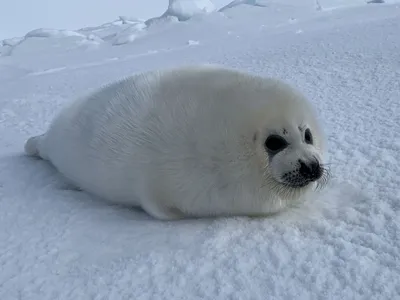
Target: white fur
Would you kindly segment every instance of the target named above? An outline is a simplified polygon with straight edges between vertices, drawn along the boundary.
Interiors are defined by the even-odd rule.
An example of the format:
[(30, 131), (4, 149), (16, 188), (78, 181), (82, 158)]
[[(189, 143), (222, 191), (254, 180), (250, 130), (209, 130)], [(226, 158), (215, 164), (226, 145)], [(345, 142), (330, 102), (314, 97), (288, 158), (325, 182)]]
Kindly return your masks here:
[[(303, 196), (313, 185), (287, 192), (291, 189), (278, 184), (281, 173), (294, 168), (299, 157), (307, 158), (311, 154), (321, 155), (323, 148), (322, 134), (309, 102), (291, 87), (277, 79), (268, 79), (212, 65), (184, 67), (170, 70), (152, 71), (130, 77), (106, 86), (64, 108), (54, 120), (45, 134), (30, 138), (25, 145), (26, 153), (49, 160), (62, 174), (78, 187), (111, 202), (139, 206), (155, 218), (167, 220), (193, 216), (264, 215), (280, 211)], [(292, 146), (269, 161), (264, 146), (265, 137), (274, 132), (279, 132), (285, 127)], [(313, 130), (315, 146), (303, 144), (297, 127), (304, 124)]]

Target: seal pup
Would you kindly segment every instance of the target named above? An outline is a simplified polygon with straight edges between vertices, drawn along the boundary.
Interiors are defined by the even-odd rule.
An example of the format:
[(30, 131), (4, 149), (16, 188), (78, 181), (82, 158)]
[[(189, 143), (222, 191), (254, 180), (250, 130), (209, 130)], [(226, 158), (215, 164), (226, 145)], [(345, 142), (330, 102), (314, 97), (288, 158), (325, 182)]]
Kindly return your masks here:
[(140, 207), (153, 217), (162, 220), (171, 220), (192, 217), (241, 216), (263, 216), (281, 211), (299, 200), (317, 184), (327, 178), (323, 162), (324, 140), (322, 131), (310, 102), (298, 91), (281, 80), (263, 77), (217, 65), (186, 65), (178, 68), (147, 71), (109, 84), (70, 103), (56, 116), (45, 133), (29, 138), (25, 144), (25, 153), (47, 160), (75, 186), (113, 203)]

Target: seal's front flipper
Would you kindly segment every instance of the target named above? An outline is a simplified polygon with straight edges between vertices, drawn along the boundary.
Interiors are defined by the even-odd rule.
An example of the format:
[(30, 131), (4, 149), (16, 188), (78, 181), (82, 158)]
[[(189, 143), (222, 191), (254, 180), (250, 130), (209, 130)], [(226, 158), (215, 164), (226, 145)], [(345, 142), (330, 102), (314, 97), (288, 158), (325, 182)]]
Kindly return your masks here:
[(44, 135), (43, 133), (42, 135), (34, 136), (29, 138), (26, 142), (24, 146), (25, 153), (29, 156), (40, 158), (44, 159), (44, 158), (40, 152), (40, 145), (43, 139)]

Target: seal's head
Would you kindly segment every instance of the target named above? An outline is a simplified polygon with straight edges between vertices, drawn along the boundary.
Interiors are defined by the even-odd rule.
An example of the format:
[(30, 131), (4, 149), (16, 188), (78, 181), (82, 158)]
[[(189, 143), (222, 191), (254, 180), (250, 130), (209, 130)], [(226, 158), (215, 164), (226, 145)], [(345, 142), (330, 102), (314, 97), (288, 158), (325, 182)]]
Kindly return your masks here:
[(291, 188), (302, 188), (321, 179), (324, 174), (324, 169), (319, 149), (317, 145), (315, 145), (316, 141), (311, 128), (305, 124), (297, 127), (284, 128), (280, 131), (270, 132), (266, 138), (264, 144), (265, 151), (268, 161), (268, 170), (272, 178), (277, 182)]
[(300, 94), (283, 83), (277, 83), (268, 95), (269, 101), (259, 111), (257, 121), (257, 131), (253, 139), (258, 150), (256, 157), (259, 163), (263, 168), (262, 172), (266, 183), (280, 198), (296, 198), (305, 191), (313, 187), (324, 186), (329, 177), (329, 173), (323, 161), (324, 141), (323, 134), (312, 107), (308, 101)]

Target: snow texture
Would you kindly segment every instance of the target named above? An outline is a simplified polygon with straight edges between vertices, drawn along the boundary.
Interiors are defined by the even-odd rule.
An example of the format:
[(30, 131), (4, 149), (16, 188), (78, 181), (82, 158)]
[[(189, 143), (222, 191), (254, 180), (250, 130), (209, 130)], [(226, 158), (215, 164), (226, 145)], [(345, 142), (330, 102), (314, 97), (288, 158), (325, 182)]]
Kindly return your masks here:
[[(114, 39), (113, 45), (120, 45), (132, 42), (138, 37), (140, 37), (143, 33), (144, 35), (144, 30), (147, 26), (143, 23), (139, 22), (135, 23), (117, 34)], [(126, 23), (127, 22), (123, 23), (126, 24)]]
[(169, 0), (169, 5), (165, 15), (173, 16), (177, 17), (179, 21), (185, 21), (191, 18), (196, 15), (200, 14), (209, 13), (215, 10), (214, 4), (209, 0)]
[(266, 3), (265, 4), (262, 2), (266, 2), (267, 2), (268, 1), (252, 0), (234, 0), (225, 6), (220, 9), (221, 12), (227, 9), (228, 9), (241, 5), (245, 4), (247, 5), (258, 6), (262, 7), (266, 6)]
[(67, 37), (74, 36), (83, 37), (83, 35), (73, 31), (65, 30), (48, 29), (44, 28), (40, 28), (40, 29), (33, 30), (29, 32), (25, 35), (26, 38), (37, 37), (45, 37), (43, 38), (52, 37)]
[(169, 4), (167, 10), (160, 16), (148, 19), (145, 23), (148, 26), (156, 24), (162, 24), (179, 21), (186, 21), (194, 17), (203, 16), (215, 11), (215, 7), (213, 3), (209, 0), (169, 0)]
[[(0, 60), (0, 299), (60, 300), (73, 299), (246, 299), (400, 299), (400, 38), (400, 8), (397, 2), (350, 4), (345, 8), (345, 1), (297, 1), (271, 1), (267, 6), (240, 5), (183, 22), (169, 22), (143, 26), (145, 21), (124, 17), (100, 26), (71, 31), (45, 30), (31, 31), (28, 38), (3, 40), (0, 50), (7, 52)], [(109, 205), (84, 192), (71, 190), (61, 176), (44, 161), (28, 158), (23, 153), (23, 144), (29, 136), (42, 133), (62, 106), (79, 96), (113, 80), (141, 71), (201, 62), (216, 63), (266, 76), (277, 76), (300, 88), (314, 103), (326, 132), (329, 148), (328, 162), (333, 176), (328, 187), (298, 208), (270, 218), (227, 218), (188, 220), (172, 222), (156, 221), (143, 212)], [(142, 35), (131, 43), (113, 46), (114, 41), (134, 35), (135, 27)]]

